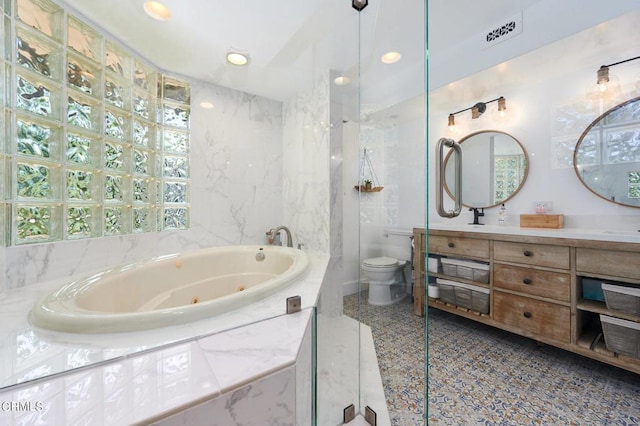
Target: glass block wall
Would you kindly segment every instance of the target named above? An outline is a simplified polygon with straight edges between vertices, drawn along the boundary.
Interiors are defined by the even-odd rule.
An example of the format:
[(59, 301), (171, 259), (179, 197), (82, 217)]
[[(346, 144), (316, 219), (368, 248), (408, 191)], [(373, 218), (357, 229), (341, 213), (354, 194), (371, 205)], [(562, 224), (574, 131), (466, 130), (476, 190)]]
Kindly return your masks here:
[(189, 133), (190, 91), (188, 83), (161, 73), (50, 0), (4, 0), (0, 30), (3, 34), (0, 101), (0, 129), (2, 136), (0, 166), (2, 198), (1, 218), (3, 244), (12, 245), (189, 228)]

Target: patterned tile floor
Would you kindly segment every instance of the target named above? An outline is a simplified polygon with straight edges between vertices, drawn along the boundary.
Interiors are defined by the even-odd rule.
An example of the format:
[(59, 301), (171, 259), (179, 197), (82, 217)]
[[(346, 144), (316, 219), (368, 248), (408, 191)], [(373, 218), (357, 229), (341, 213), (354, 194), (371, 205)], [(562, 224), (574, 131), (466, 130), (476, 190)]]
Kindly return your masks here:
[[(429, 309), (429, 393), (428, 414), (428, 425), (640, 425), (640, 376), (551, 346), (539, 346), (535, 341), (435, 309)], [(371, 306), (366, 303), (366, 293), (362, 293), (361, 321), (370, 326), (372, 330), (392, 425), (407, 426), (424, 424), (424, 319), (412, 314), (412, 305), (408, 298), (394, 305), (382, 307)], [(357, 319), (358, 294), (344, 297), (344, 313)]]

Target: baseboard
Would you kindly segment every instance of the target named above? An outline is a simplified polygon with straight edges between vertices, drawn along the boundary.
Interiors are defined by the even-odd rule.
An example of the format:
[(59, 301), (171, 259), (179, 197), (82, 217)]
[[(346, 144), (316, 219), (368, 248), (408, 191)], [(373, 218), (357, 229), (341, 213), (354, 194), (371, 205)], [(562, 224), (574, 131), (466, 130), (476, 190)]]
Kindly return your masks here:
[(346, 296), (358, 293), (360, 290), (364, 290), (368, 289), (368, 283), (364, 282), (359, 285), (359, 281), (355, 280), (356, 281), (352, 281), (343, 283), (343, 296)]

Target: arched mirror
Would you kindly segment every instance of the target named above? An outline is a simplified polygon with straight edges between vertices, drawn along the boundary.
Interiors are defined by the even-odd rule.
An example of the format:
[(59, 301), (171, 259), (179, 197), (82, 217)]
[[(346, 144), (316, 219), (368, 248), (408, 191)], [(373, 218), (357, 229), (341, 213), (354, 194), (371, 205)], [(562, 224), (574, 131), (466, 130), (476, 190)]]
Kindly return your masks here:
[(582, 134), (576, 146), (574, 153), (574, 169), (581, 182), (592, 192), (598, 196), (614, 203), (631, 207), (640, 207), (640, 97), (625, 102), (610, 109), (595, 120)]
[[(528, 172), (528, 160), (525, 150), (518, 140), (506, 133), (499, 131), (482, 131), (468, 135), (459, 141), (462, 151), (462, 204), (468, 207), (481, 208), (494, 207), (505, 202), (516, 194), (525, 182)], [(445, 159), (445, 190), (451, 196), (449, 188), (453, 188), (455, 176), (451, 151)]]

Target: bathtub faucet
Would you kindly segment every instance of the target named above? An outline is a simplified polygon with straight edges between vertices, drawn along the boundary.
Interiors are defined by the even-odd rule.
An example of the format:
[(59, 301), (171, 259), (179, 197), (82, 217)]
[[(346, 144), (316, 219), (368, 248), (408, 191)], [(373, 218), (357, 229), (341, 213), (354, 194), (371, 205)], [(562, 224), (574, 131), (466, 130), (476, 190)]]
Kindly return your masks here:
[(287, 246), (289, 247), (293, 247), (293, 244), (290, 230), (285, 226), (278, 226), (278, 227), (270, 229), (268, 233), (268, 240), (269, 244), (273, 244), (275, 240), (277, 234), (282, 230), (284, 230), (286, 235), (287, 241)]

